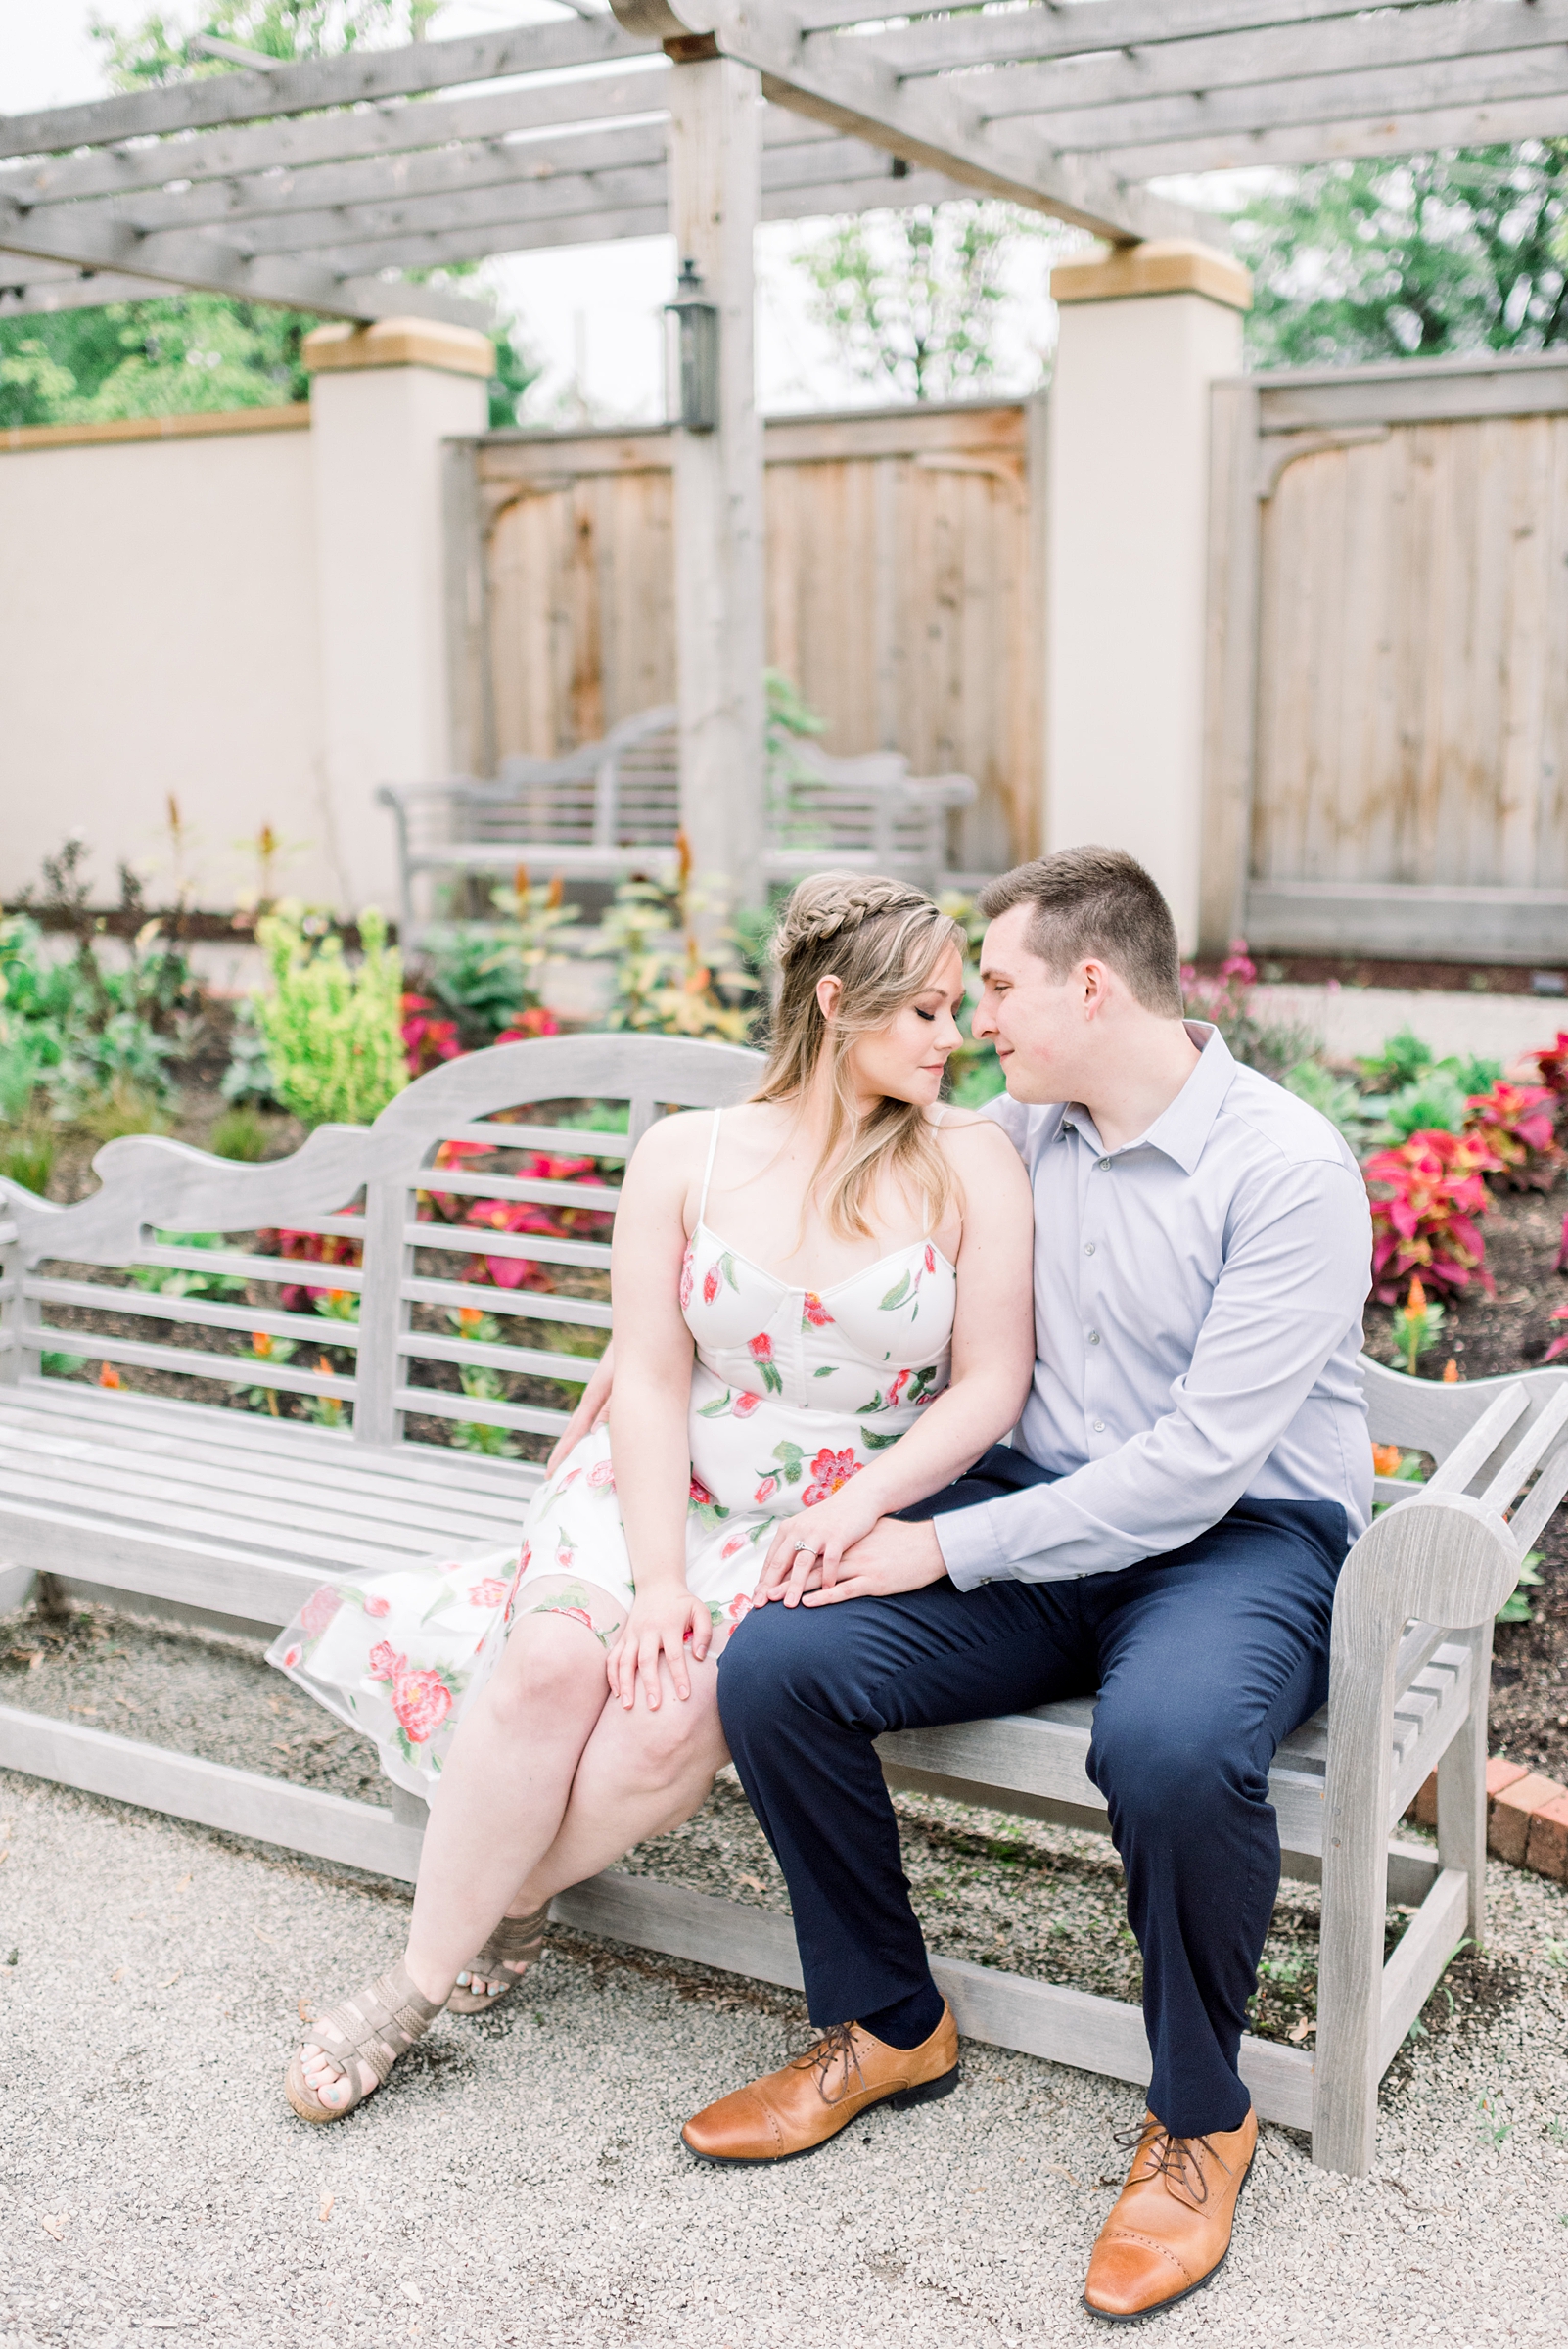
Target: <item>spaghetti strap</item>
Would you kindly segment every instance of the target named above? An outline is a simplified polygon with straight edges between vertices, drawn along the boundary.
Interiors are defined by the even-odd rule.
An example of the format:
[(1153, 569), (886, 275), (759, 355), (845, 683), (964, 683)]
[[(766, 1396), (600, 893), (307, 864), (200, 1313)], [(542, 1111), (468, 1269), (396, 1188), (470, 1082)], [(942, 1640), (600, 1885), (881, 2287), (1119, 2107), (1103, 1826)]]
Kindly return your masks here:
[(716, 1108), (713, 1114), (713, 1125), (705, 1168), (703, 1186), (699, 1206), (697, 1222), (700, 1226), (705, 1222), (707, 1203), (715, 1160), (722, 1110)]

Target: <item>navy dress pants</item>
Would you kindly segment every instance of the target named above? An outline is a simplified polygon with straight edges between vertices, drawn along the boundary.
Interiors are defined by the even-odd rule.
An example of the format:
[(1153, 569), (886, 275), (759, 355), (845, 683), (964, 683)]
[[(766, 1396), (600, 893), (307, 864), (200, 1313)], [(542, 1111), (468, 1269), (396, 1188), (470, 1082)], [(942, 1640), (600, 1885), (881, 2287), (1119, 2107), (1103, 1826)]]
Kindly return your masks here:
[[(717, 1688), (723, 1726), (739, 1775), (788, 1883), (811, 2020), (823, 2026), (884, 2009), (931, 1984), (926, 1953), (902, 1869), (897, 1821), (871, 1740), (884, 1731), (954, 1723), (1097, 1692), (1088, 1773), (1107, 1800), (1112, 1837), (1126, 1870), (1129, 1917), (1144, 1960), (1143, 2013), (1154, 2062), (1148, 2108), (1173, 2135), (1194, 2136), (1240, 2127), (1251, 2102), (1236, 2071), (1240, 2040), (1278, 1884), (1280, 1856), (1267, 1777), (1277, 1744), (1326, 1700), (1333, 1589), (1349, 1542), (1338, 1503), (1243, 1500), (1194, 1543), (1125, 1570), (1041, 1585), (1000, 1580), (964, 1593), (945, 1581), (901, 1594), (809, 1609), (771, 1604), (744, 1619), (720, 1658)], [(998, 1446), (969, 1475), (906, 1515), (929, 1517), (1043, 1477), (1025, 1457)]]

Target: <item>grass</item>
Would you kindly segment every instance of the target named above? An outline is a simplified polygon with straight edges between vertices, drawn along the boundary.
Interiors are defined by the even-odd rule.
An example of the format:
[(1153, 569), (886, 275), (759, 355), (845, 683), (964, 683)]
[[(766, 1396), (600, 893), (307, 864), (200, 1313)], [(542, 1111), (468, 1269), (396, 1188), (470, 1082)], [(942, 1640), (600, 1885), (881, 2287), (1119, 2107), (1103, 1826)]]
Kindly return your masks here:
[(40, 1197), (46, 1195), (58, 1153), (58, 1135), (51, 1120), (30, 1110), (0, 1133), (0, 1174)]
[(268, 1127), (254, 1107), (242, 1104), (230, 1108), (218, 1117), (210, 1130), (208, 1146), (213, 1154), (232, 1161), (254, 1163), (265, 1158), (271, 1141)]
[(97, 1141), (102, 1143), (131, 1135), (167, 1133), (171, 1121), (153, 1092), (123, 1077), (115, 1079), (107, 1090), (78, 1113), (75, 1122)]

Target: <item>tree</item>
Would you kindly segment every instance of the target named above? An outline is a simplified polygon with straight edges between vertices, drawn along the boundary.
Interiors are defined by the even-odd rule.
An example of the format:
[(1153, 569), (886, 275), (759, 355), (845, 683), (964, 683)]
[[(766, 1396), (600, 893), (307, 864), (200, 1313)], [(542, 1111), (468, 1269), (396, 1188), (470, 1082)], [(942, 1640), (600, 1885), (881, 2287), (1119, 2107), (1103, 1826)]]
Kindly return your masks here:
[(842, 219), (794, 257), (811, 284), (810, 314), (828, 331), (840, 361), (859, 378), (915, 400), (960, 396), (983, 389), (995, 368), (996, 332), (1008, 294), (1004, 273), (1011, 244), (1018, 236), (1050, 233), (1056, 225), (997, 201), (967, 201)]
[[(0, 319), (0, 427), (89, 422), (291, 403), (309, 396), (300, 345), (319, 320), (316, 315), (190, 291), (89, 309)], [(193, 45), (203, 34), (271, 57), (300, 58), (423, 37), (443, 0), (221, 0), (183, 31), (156, 10), (127, 31), (94, 21), (92, 34), (107, 50), (108, 77), (115, 88), (130, 90), (235, 69), (234, 62), (208, 58)], [(496, 320), (497, 371), (488, 388), (491, 427), (516, 424), (519, 398), (537, 372), (514, 341), (515, 320)], [(476, 263), (417, 274), (450, 280), (472, 275)]]
[(1568, 225), (1568, 138), (1400, 159), (1324, 163), (1300, 170), (1290, 186), (1255, 198), (1236, 218), (1236, 248), (1255, 272), (1256, 298), (1248, 328), (1249, 349), (1257, 362), (1280, 365), (1342, 363), (1486, 349), (1540, 349), (1568, 340), (1568, 289), (1564, 246)]

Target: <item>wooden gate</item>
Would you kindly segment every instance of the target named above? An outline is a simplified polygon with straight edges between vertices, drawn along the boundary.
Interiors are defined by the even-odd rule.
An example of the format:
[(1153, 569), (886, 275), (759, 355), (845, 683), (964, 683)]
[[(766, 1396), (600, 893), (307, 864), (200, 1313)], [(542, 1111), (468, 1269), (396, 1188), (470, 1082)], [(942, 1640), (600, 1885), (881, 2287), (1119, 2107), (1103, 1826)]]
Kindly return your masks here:
[[(980, 803), (961, 819), (959, 865), (993, 872), (1038, 848), (1042, 735), (1039, 548), (1044, 413), (1039, 403), (970, 404), (774, 421), (765, 427), (768, 659), (826, 720), (825, 748), (846, 755), (884, 747), (904, 752), (916, 773), (969, 772), (980, 786)], [(671, 466), (668, 430), (573, 434), (502, 433), (453, 446), (450, 559), (457, 698), (453, 760), (461, 771), (488, 775), (508, 753), (553, 756), (675, 694)]]
[(1568, 959), (1568, 360), (1550, 356), (1260, 376), (1215, 387), (1203, 928), (1206, 947), (1243, 932), (1255, 947), (1524, 962)]

